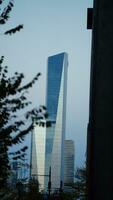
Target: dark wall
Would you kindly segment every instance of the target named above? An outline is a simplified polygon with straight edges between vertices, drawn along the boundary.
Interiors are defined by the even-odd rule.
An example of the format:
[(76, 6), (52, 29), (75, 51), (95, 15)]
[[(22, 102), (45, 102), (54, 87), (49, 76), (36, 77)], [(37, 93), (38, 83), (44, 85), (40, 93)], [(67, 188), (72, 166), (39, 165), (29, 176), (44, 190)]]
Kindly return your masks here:
[(88, 200), (113, 200), (113, 0), (94, 0), (93, 20), (92, 41), (92, 47), (91, 68), (91, 72), (90, 95), (90, 111), (89, 115), (88, 136), (88, 142), (87, 159), (88, 163), (87, 167), (88, 171)]

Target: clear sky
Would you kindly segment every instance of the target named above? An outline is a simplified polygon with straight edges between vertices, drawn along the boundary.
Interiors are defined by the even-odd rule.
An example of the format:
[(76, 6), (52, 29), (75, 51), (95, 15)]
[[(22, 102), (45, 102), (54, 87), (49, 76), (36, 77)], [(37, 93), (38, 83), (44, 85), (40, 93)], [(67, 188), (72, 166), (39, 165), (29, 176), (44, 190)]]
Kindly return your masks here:
[(24, 29), (20, 32), (12, 36), (6, 36), (0, 35), (0, 54), (5, 56), (6, 60), (6, 65), (7, 63), (11, 72), (15, 72), (16, 71), (25, 73), (26, 81), (28, 81), (38, 72), (43, 73), (39, 80), (31, 91), (29, 97), (33, 101), (33, 105), (37, 106), (45, 102), (46, 75), (47, 61), (48, 56), (63, 52), (67, 52), (69, 56), (68, 82), (67, 105), (67, 117), (66, 138), (75, 140), (75, 147), (76, 157), (75, 162), (76, 166), (81, 166), (85, 160), (86, 144), (87, 125), (88, 121), (89, 93), (89, 88), (91, 43), (91, 31), (86, 30), (87, 14), (87, 8), (92, 6), (93, 0), (24, 0), (15, 1), (15, 6), (12, 13), (9, 21), (6, 26), (1, 27), (1, 32), (8, 28), (11, 28), (19, 24), (24, 24)]

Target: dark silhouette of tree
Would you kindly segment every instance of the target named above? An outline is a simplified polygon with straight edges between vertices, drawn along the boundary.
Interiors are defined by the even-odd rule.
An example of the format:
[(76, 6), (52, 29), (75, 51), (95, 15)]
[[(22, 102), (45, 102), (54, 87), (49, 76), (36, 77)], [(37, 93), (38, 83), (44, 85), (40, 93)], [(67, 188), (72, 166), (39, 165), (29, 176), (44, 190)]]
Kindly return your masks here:
[[(14, 145), (16, 145), (24, 141), (25, 136), (33, 129), (33, 119), (36, 118), (38, 124), (44, 126), (44, 124), (41, 120), (46, 118), (47, 116), (46, 109), (44, 106), (40, 106), (39, 109), (33, 109), (29, 110), (29, 106), (31, 102), (27, 100), (27, 94), (29, 90), (35, 83), (38, 79), (41, 74), (39, 73), (28, 83), (24, 85), (22, 85), (22, 80), (23, 82), (24, 77), (23, 73), (21, 73), (15, 72), (13, 76), (10, 77), (8, 71), (8, 67), (3, 65), (4, 58), (5, 57), (1, 56), (0, 61), (0, 188), (4, 189), (7, 185), (7, 181), (10, 171), (9, 155), (8, 152), (10, 147)], [(10, 16), (10, 14), (14, 5), (14, 1), (13, 0), (9, 0), (9, 2), (6, 6), (4, 5), (8, 2), (5, 0), (0, 0), (0, 25), (5, 25), (8, 20)], [(4, 33), (5, 35), (10, 34), (10, 35), (15, 33), (23, 28), (23, 25), (19, 25), (14, 28), (9, 29), (11, 30), (6, 30)], [(15, 160), (20, 158), (21, 159), (25, 156), (24, 152), (20, 154), (19, 155), (19, 151), (14, 153), (13, 158)], [(5, 195), (1, 193), (0, 194), (1, 195)], [(2, 197), (0, 196), (0, 200)]]
[(82, 166), (84, 167), (77, 168), (75, 175), (75, 182), (73, 183), (65, 184), (65, 186), (67, 186), (72, 189), (72, 199), (75, 198), (73, 199), (80, 200), (87, 200), (87, 195), (86, 180), (86, 166)]
[(86, 166), (84, 166), (80, 168), (77, 168), (75, 175), (75, 180), (74, 184), (69, 185), (73, 188), (73, 194), (74, 198), (78, 200), (78, 199), (81, 200), (87, 200), (87, 195), (86, 180)]
[(84, 166), (85, 167), (78, 168), (76, 172), (75, 179), (76, 177), (75, 186), (75, 193), (78, 198), (78, 199), (82, 200), (86, 200), (87, 199), (87, 195), (86, 182), (86, 167)]
[(31, 199), (35, 200), (40, 199), (38, 200), (43, 200), (43, 196), (39, 191), (39, 184), (37, 180), (35, 179), (31, 179), (29, 182), (28, 192), (26, 194), (24, 198), (26, 200), (31, 200)]
[[(11, 14), (12, 9), (14, 6), (14, 0), (9, 0), (8, 4), (7, 1), (5, 0), (0, 0), (0, 9), (1, 7), (0, 12), (1, 10), (0, 15), (0, 25), (2, 25), (6, 24), (10, 17), (10, 12)], [(10, 35), (15, 33), (19, 31), (23, 28), (23, 25), (21, 24), (17, 25), (16, 27), (12, 28), (11, 29), (4, 32), (3, 34), (8, 35), (9, 34)], [(6, 4), (7, 2), (7, 5), (4, 4)]]
[[(1, 161), (0, 168), (0, 187), (2, 184), (2, 187), (6, 186), (7, 178), (9, 173), (10, 167), (9, 162), (8, 151), (10, 146), (15, 145), (21, 143), (24, 139), (27, 133), (28, 134), (33, 128), (33, 118), (37, 118), (39, 124), (41, 125), (41, 121), (40, 120), (47, 117), (46, 110), (44, 106), (40, 106), (40, 108), (38, 109), (26, 110), (27, 108), (31, 103), (32, 102), (28, 101), (26, 95), (28, 91), (33, 85), (36, 81), (40, 75), (40, 73), (39, 73), (34, 77), (32, 81), (22, 86), (22, 81), (24, 78), (24, 74), (15, 72), (14, 76), (10, 77), (8, 75), (8, 68), (7, 66), (3, 66), (3, 62), (4, 58), (2, 57), (0, 60), (0, 163)], [(16, 159), (24, 157), (25, 153), (24, 152), (25, 149), (20, 149), (24, 151), (19, 156), (19, 151), (15, 152), (14, 155), (13, 159), (17, 160)], [(19, 118), (19, 112), (24, 113)]]

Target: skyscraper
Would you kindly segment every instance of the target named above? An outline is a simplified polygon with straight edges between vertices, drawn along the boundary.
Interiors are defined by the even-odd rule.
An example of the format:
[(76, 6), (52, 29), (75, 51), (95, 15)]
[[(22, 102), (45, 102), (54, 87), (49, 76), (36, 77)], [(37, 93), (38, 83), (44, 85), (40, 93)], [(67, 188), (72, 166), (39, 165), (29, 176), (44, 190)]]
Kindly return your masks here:
[(40, 127), (37, 125), (35, 126), (32, 139), (32, 151), (31, 155), (32, 159), (32, 165), (31, 174), (33, 177), (33, 174), (38, 177), (39, 183), (42, 187), (42, 189), (47, 189), (48, 181), (48, 177), (50, 168), (51, 166), (51, 178), (52, 186), (53, 190), (60, 187), (60, 182), (65, 180), (64, 179), (64, 146), (65, 134), (66, 112), (66, 104), (67, 82), (67, 78), (68, 58), (67, 53), (63, 53), (52, 56), (51, 55), (48, 59), (47, 78), (46, 99), (46, 105), (49, 116), (48, 120), (51, 121), (51, 127)]
[(47, 108), (49, 115), (49, 121), (50, 119), (52, 124), (51, 127), (47, 129), (46, 138), (46, 157), (45, 155), (46, 162), (45, 160), (46, 166), (45, 172), (46, 174), (51, 164), (51, 168), (52, 188), (59, 188), (60, 186), (60, 182), (64, 180), (64, 147), (65, 133), (66, 113), (66, 104), (67, 84), (67, 78), (68, 58), (67, 53), (62, 53), (57, 55), (49, 57), (48, 60), (47, 82), (47, 89), (46, 102)]

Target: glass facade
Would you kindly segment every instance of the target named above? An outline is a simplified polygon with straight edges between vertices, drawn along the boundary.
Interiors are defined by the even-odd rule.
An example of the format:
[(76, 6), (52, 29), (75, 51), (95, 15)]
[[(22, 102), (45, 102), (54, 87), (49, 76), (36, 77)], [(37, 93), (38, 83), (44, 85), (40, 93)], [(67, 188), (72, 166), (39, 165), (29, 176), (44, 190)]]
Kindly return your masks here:
[[(49, 169), (51, 165), (51, 176), (52, 186), (53, 190), (60, 187), (60, 182), (64, 180), (64, 150), (65, 130), (66, 110), (66, 103), (67, 83), (67, 75), (68, 61), (68, 57), (66, 53), (62, 53), (57, 55), (49, 57), (48, 60), (47, 81), (47, 89), (46, 100), (47, 110), (49, 115), (49, 119), (53, 125), (49, 128), (47, 128), (46, 133), (46, 144), (45, 165), (45, 173), (47, 174), (49, 170)], [(47, 179), (45, 179), (45, 187), (47, 187)]]
[(61, 83), (61, 81), (63, 66), (64, 55), (63, 53), (61, 54), (49, 57), (48, 59), (48, 63), (47, 78), (47, 90), (46, 103), (49, 114), (49, 118), (54, 121), (56, 121), (57, 112), (58, 104), (59, 95)]
[(47, 190), (48, 183), (49, 177), (48, 178), (50, 168), (51, 166), (51, 175), (52, 189), (55, 190), (59, 188), (60, 186), (60, 182), (65, 180), (64, 179), (64, 149), (65, 131), (66, 109), (66, 104), (67, 82), (67, 78), (68, 58), (67, 53), (63, 53), (48, 57), (47, 76), (46, 101), (46, 105), (49, 116), (49, 121), (51, 121), (51, 127), (40, 127), (36, 124), (35, 126), (32, 139), (32, 148), (31, 157), (32, 163), (31, 176), (34, 176), (33, 175), (38, 177), (39, 185), (41, 185), (41, 189)]

